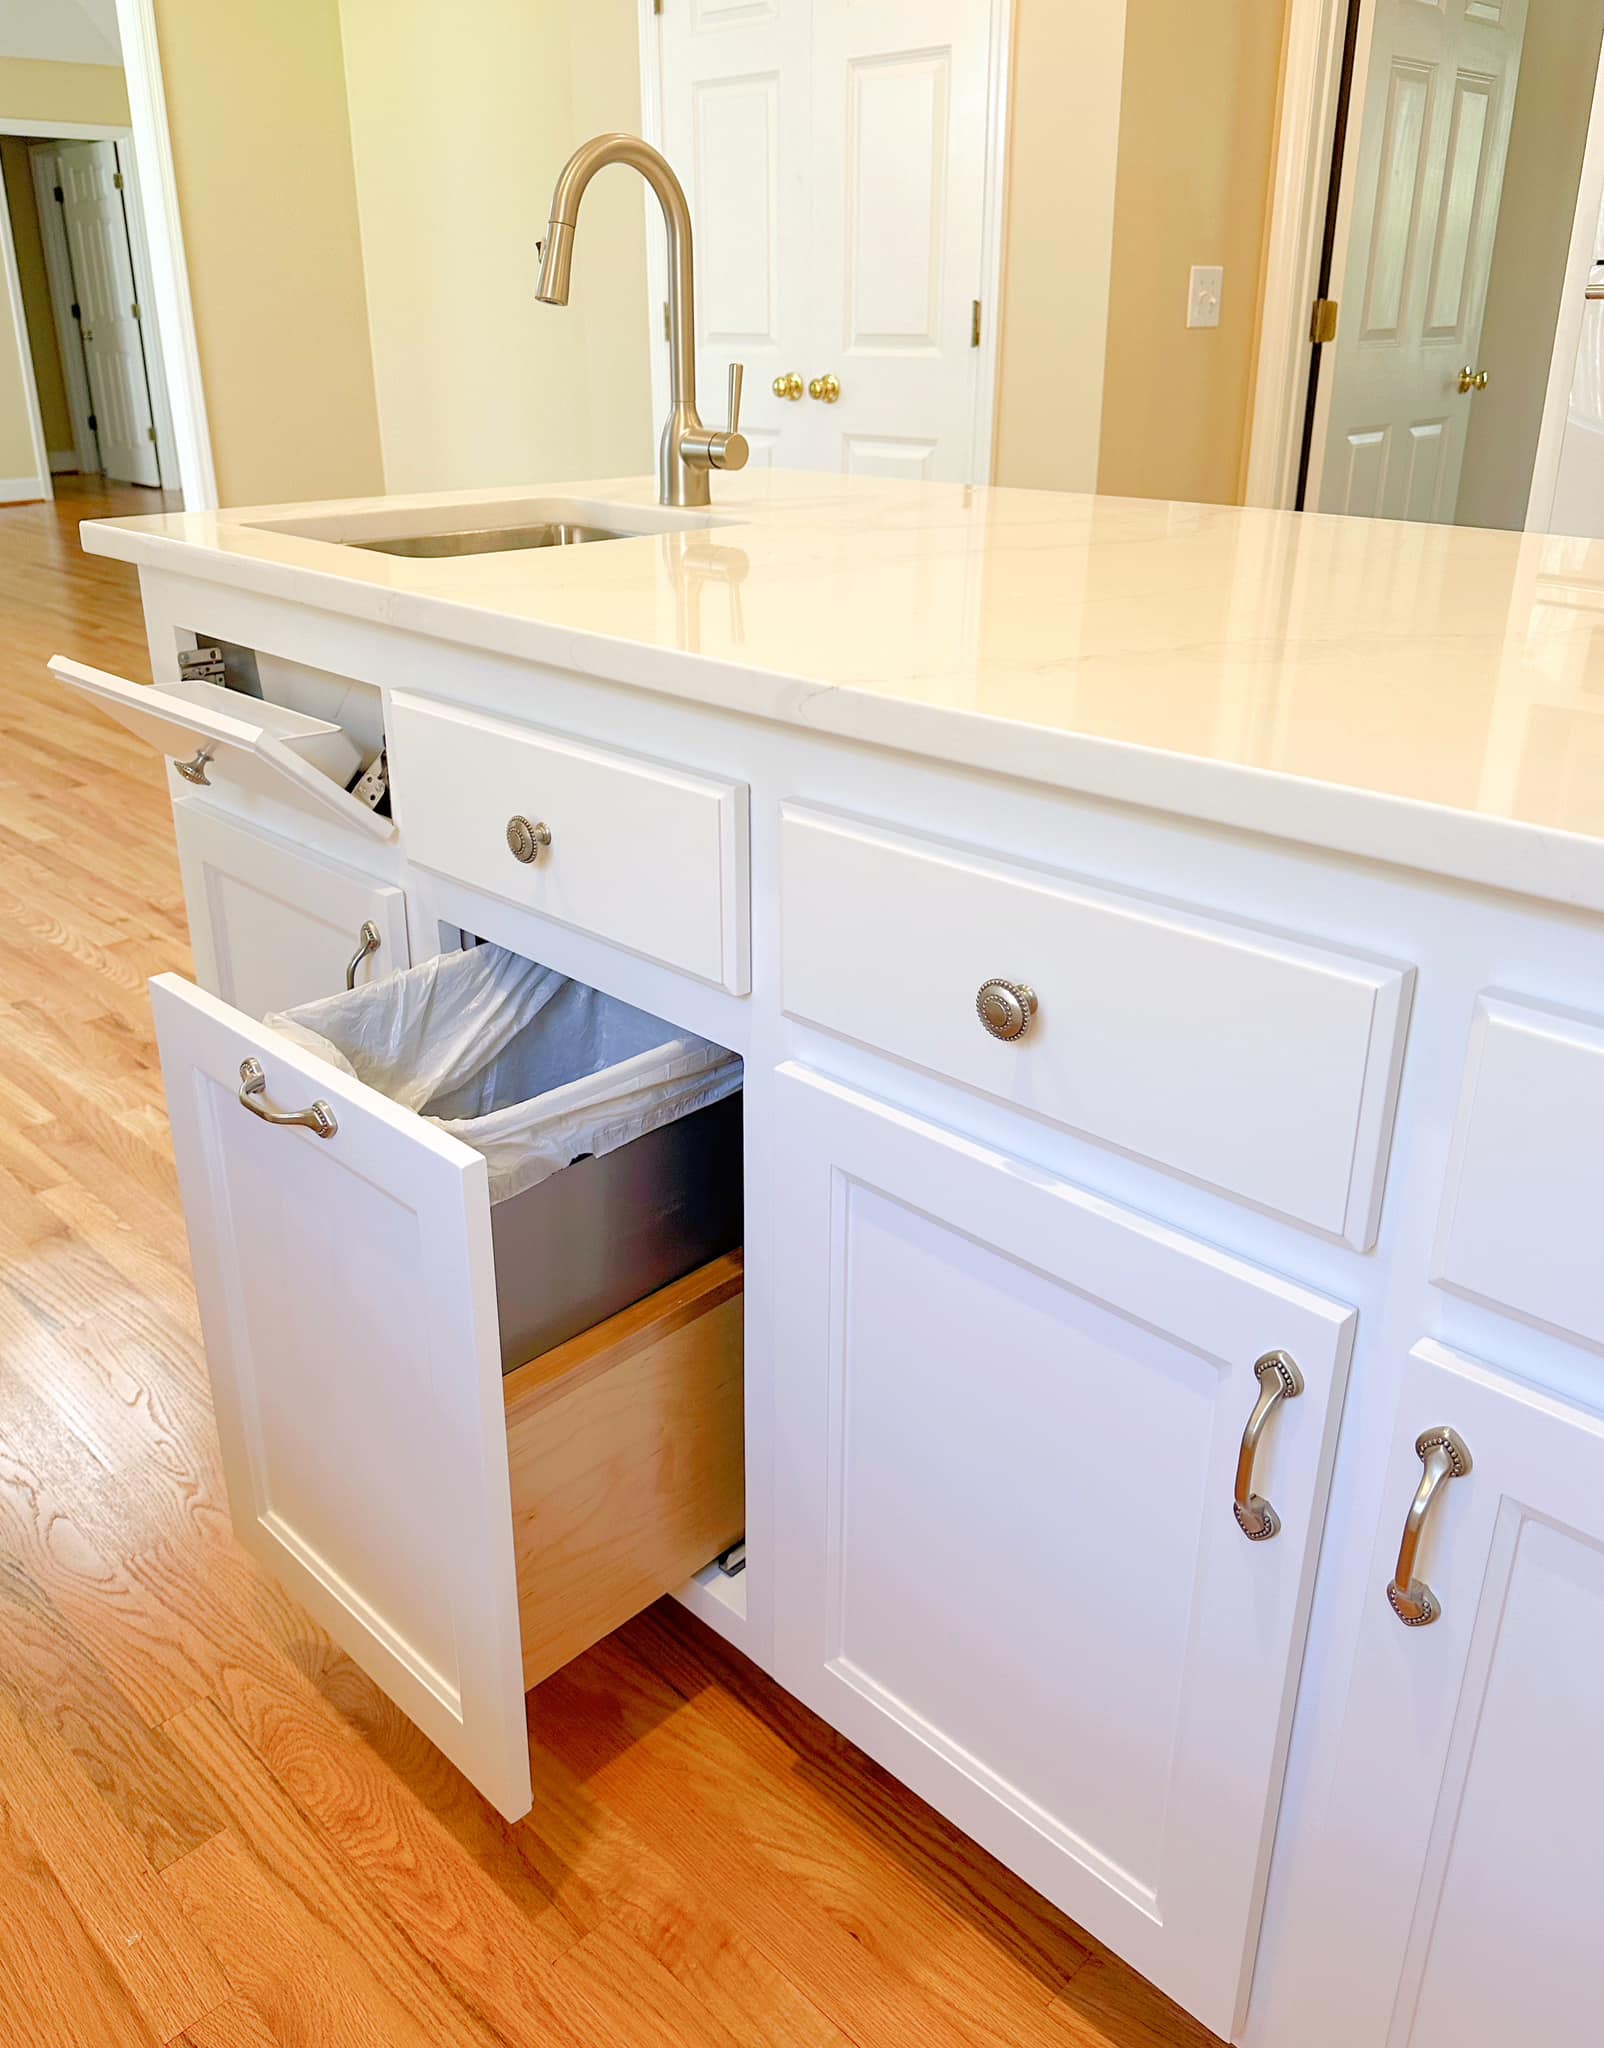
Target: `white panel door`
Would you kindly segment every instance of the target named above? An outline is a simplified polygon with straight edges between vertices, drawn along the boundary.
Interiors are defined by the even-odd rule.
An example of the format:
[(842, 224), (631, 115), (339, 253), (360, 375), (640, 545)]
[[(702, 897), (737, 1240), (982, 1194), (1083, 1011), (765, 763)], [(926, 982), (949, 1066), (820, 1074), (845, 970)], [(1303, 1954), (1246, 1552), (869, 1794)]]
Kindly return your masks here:
[(1479, 344), (1526, 13), (1526, 0), (1377, 0), (1340, 277), (1338, 334), (1322, 365), (1321, 416), (1314, 435), (1318, 472), (1309, 479), (1308, 502), (1326, 511), (1442, 522), (1453, 520), (1474, 391), (1459, 390), (1460, 371), (1479, 368)]
[(201, 800), (181, 797), (174, 804), (174, 819), (196, 975), (202, 987), (255, 1018), (336, 992), (344, 985), (360, 985), (409, 965), (404, 890), (298, 848), (237, 821)]
[[(1326, 1974), (1297, 1988), (1298, 2048), (1510, 2048), (1519, 2043), (1592, 2048), (1604, 2037), (1604, 1948), (1599, 1921), (1604, 1871), (1604, 1422), (1426, 1340), (1408, 1362), (1362, 1632), (1352, 1671), (1342, 1746), (1320, 1842), (1322, 1868), (1305, 1947)], [(1429, 1512), (1415, 1570), (1441, 1611), (1430, 1626), (1404, 1626), (1388, 1600), (1406, 1511), (1426, 1471), (1415, 1440), (1446, 1425), (1463, 1441), (1472, 1469), (1443, 1482)]]
[[(981, 296), (993, 0), (675, 0), (659, 19), (664, 150), (687, 186), (696, 227), (699, 397), (704, 417), (720, 419), (727, 363), (747, 362), (745, 418), (755, 463), (917, 479), (974, 480), (980, 353), (974, 342), (975, 305)], [(800, 397), (777, 395), (775, 377), (796, 377)]]
[(816, 317), (808, 378), (832, 375), (841, 387), (836, 402), (804, 401), (821, 448), (819, 466), (855, 473), (922, 480), (977, 481), (973, 444), (980, 356), (973, 325), (981, 288), (991, 14), (988, 0), (813, 0), (813, 64)]
[(57, 158), (63, 196), (63, 217), (70, 251), (102, 468), (108, 478), (147, 485), (160, 485), (152, 406), (139, 318), (134, 311), (138, 296), (114, 144), (108, 141), (62, 143)]
[[(1217, 2032), (1231, 2032), (1251, 1957), (1353, 1323), (1350, 1310), (1010, 1159), (792, 1066), (777, 1079), (783, 1181), (776, 1280), (776, 1671), (786, 1685)], [(1271, 1353), (1295, 1360), (1303, 1391), (1267, 1410), (1247, 1489), (1274, 1504), (1280, 1527), (1251, 1541), (1232, 1510), (1244, 1428), (1272, 1380)]]
[[(478, 1153), (179, 977), (164, 974), (150, 985), (177, 1165), (235, 1534), (505, 1816), (516, 1819), (532, 1804), (486, 1163)], [(324, 1105), (333, 1131), (275, 1126), (252, 1113), (246, 1097), (279, 1114)]]
[(809, 51), (811, 0), (676, 0), (659, 21), (664, 151), (685, 187), (695, 222), (698, 399), (704, 420), (722, 425), (728, 364), (740, 360), (746, 367), (742, 424), (754, 466), (808, 466), (806, 406), (773, 395), (775, 377), (802, 367), (814, 280), (809, 274), (812, 192)]

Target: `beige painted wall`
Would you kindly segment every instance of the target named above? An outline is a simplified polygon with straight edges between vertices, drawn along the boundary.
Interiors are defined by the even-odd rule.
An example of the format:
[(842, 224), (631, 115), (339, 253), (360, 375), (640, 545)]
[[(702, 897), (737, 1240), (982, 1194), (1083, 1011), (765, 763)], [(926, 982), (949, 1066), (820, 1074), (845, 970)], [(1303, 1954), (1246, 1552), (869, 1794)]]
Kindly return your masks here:
[[(1252, 382), (1252, 359), (1276, 118), (1284, 0), (1128, 0), (1099, 488), (1112, 493), (1228, 503), (1238, 500)], [(1222, 318), (1217, 329), (1185, 328), (1189, 268), (1195, 264), (1223, 264)]]
[(1524, 523), (1553, 347), (1604, 23), (1604, 0), (1545, 0), (1528, 11), (1478, 362), (1489, 369), (1489, 388), (1474, 396), (1456, 514), (1457, 524), (1517, 528)]
[(542, 308), (534, 299), (535, 253), (555, 175), (577, 141), (604, 129), (640, 127), (635, 0), (453, 0), (342, 0), (341, 15), (378, 403), (388, 489), (407, 491), (641, 472), (652, 468), (642, 186), (631, 174), (609, 170), (588, 192), (569, 309)]
[(0, 155), (24, 309), (25, 324), (47, 450), (53, 455), (73, 453), (76, 438), (63, 374), (27, 143), (22, 137), (0, 135)]
[(238, 504), (378, 492), (383, 480), (336, 0), (157, 0), (157, 24), (201, 368), (221, 501)]

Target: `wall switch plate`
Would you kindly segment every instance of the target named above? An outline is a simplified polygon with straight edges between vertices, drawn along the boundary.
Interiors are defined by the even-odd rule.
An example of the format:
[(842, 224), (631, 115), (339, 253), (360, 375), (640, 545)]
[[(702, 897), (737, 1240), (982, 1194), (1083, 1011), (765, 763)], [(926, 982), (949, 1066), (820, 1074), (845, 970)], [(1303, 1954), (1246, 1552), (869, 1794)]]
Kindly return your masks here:
[(1213, 328), (1219, 325), (1223, 278), (1223, 266), (1193, 266), (1190, 271), (1186, 325), (1190, 328)]

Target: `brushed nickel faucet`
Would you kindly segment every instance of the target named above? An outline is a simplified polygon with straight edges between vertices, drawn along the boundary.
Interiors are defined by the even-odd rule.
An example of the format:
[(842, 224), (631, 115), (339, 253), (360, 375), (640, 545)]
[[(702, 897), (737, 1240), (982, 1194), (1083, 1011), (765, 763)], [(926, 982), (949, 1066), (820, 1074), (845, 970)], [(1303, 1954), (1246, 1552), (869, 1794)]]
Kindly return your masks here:
[(713, 469), (736, 471), (746, 466), (749, 447), (738, 429), (743, 366), (732, 362), (729, 371), (729, 428), (722, 431), (703, 427), (696, 406), (694, 295), (691, 216), (681, 184), (665, 157), (642, 139), (622, 132), (598, 136), (579, 146), (560, 173), (553, 193), (547, 236), (537, 247), (541, 261), (535, 296), (543, 303), (562, 306), (569, 301), (573, 244), (580, 203), (594, 173), (612, 163), (628, 164), (641, 174), (658, 198), (667, 233), (669, 266), (670, 413), (663, 429), (659, 454), (660, 502), (677, 507), (701, 507), (710, 504), (709, 472)]

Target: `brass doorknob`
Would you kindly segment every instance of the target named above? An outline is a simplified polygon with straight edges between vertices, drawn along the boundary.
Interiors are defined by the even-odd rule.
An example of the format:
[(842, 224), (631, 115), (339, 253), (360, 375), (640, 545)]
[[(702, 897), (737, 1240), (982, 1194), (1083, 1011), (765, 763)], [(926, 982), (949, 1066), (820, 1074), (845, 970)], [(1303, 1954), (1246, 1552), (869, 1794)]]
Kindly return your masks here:
[(1489, 373), (1484, 369), (1476, 369), (1470, 366), (1465, 366), (1458, 372), (1457, 387), (1461, 395), (1467, 395), (1473, 391), (1482, 391), (1487, 388), (1489, 381)]
[(799, 373), (791, 371), (775, 377), (772, 384), (773, 395), (782, 400), (798, 401), (803, 397), (804, 383)]
[(841, 394), (841, 387), (837, 378), (832, 374), (827, 373), (810, 381), (807, 388), (811, 398), (830, 404), (836, 403)]

